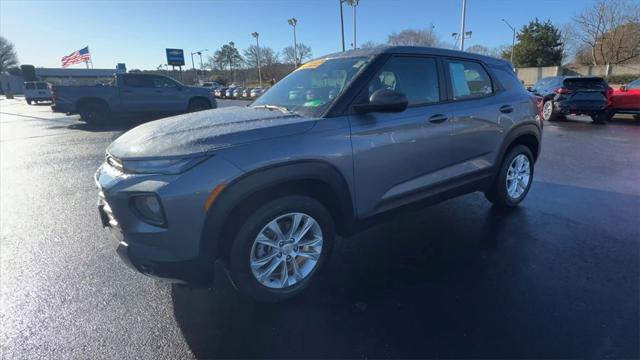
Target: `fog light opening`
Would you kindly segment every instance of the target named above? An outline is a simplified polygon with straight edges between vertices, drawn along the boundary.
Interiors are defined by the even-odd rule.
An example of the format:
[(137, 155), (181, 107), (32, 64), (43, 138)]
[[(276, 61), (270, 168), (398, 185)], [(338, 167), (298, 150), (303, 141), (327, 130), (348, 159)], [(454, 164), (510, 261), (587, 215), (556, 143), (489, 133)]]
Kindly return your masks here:
[(148, 195), (138, 195), (133, 198), (133, 206), (145, 222), (155, 225), (165, 225), (165, 218), (161, 204), (159, 198), (154, 194), (150, 194)]

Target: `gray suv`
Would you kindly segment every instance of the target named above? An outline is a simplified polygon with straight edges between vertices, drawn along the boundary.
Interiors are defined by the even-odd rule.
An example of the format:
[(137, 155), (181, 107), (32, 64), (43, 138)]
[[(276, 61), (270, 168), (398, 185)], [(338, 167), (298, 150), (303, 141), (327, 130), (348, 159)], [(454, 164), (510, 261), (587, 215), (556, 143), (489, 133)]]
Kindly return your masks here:
[(450, 50), (415, 47), (394, 47), (336, 53), (304, 64), (247, 107), (230, 107), (177, 116), (146, 123), (125, 133), (108, 147), (105, 162), (94, 176), (99, 188), (99, 210), (103, 223), (118, 240), (117, 251), (128, 265), (149, 276), (196, 285), (211, 285), (216, 261), (223, 264), (234, 287), (260, 301), (279, 301), (305, 289), (328, 260), (336, 235), (349, 235), (387, 213), (417, 204), (426, 205), (470, 192), (482, 191), (495, 206), (509, 208), (517, 206), (526, 196), (532, 182), (535, 162), (540, 152), (542, 123), (536, 99), (518, 81), (509, 63), (495, 58)]

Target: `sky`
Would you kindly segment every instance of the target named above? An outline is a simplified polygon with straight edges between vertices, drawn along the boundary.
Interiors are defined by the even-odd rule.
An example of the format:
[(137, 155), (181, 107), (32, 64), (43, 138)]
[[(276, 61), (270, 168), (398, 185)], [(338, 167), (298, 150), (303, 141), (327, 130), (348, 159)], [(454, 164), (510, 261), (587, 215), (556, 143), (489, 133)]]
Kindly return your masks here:
[[(37, 67), (60, 67), (62, 57), (89, 45), (95, 68), (114, 68), (118, 62), (125, 62), (128, 69), (154, 69), (166, 62), (165, 48), (184, 48), (186, 61), (190, 67), (190, 52), (209, 48), (209, 55), (226, 43), (232, 40), (241, 51), (254, 42), (251, 32), (259, 32), (260, 46), (268, 46), (278, 51), (293, 44), (293, 32), (286, 20), (294, 16), (297, 20), (297, 40), (311, 47), (315, 57), (341, 50), (339, 0), (275, 0), (125, 1), (58, 1), (0, 0), (0, 34), (13, 43), (21, 64), (31, 64)], [(427, 28), (432, 25), (442, 40), (451, 41), (451, 33), (460, 31), (462, 0), (360, 0), (357, 10), (357, 44), (369, 41), (384, 42), (389, 34), (408, 28)], [(467, 0), (466, 31), (473, 31), (472, 38), (465, 41), (467, 47), (476, 44), (492, 47), (510, 45), (512, 32), (500, 19), (504, 18), (518, 29), (536, 17), (561, 25), (571, 21), (571, 17), (589, 5), (592, 0)], [(353, 36), (353, 9), (345, 4), (345, 41), (348, 48)], [(85, 67), (81, 64), (72, 67)]]

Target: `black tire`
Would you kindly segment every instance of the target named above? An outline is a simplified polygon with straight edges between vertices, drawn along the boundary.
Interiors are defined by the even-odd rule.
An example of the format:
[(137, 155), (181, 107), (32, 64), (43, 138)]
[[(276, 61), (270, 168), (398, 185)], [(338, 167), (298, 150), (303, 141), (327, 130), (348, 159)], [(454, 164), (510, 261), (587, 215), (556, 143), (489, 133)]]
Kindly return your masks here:
[(593, 114), (589, 115), (592, 119), (593, 123), (598, 124), (605, 124), (611, 120), (615, 114), (615, 112), (610, 110), (603, 110), (603, 111)]
[(80, 104), (78, 112), (82, 120), (89, 124), (95, 125), (102, 124), (106, 123), (110, 116), (110, 112), (109, 108), (105, 103), (98, 101), (91, 101)]
[(32, 100), (31, 99), (27, 99), (26, 101), (28, 105), (31, 105), (32, 104)]
[(197, 99), (193, 99), (189, 102), (189, 106), (188, 111), (191, 112), (203, 111), (204, 110), (211, 109), (211, 104), (208, 100), (196, 98)]
[[(504, 158), (497, 176), (485, 193), (486, 198), (496, 206), (500, 208), (509, 209), (518, 206), (526, 197), (533, 181), (534, 171), (534, 158), (530, 149), (524, 145), (517, 145), (511, 149)], [(530, 176), (524, 192), (516, 198), (511, 197), (508, 193), (507, 188), (507, 173), (512, 162), (517, 156), (523, 154), (529, 159), (530, 172)]]
[[(548, 100), (543, 103), (543, 120), (546, 121), (557, 121), (562, 120), (564, 119), (564, 115), (560, 114), (555, 108), (551, 99)], [(547, 107), (550, 107), (550, 111), (546, 112), (547, 116), (545, 118), (545, 112)]]
[[(303, 291), (317, 275), (327, 261), (332, 249), (335, 235), (334, 224), (331, 214), (321, 203), (314, 199), (306, 196), (291, 195), (269, 201), (252, 212), (243, 223), (233, 238), (228, 259), (229, 276), (234, 285), (241, 293), (258, 301), (267, 302), (278, 302), (292, 297)], [(319, 224), (322, 234), (322, 247), (319, 258), (315, 266), (306, 277), (295, 284), (284, 288), (277, 289), (268, 287), (259, 282), (254, 275), (251, 269), (250, 261), (253, 244), (259, 232), (271, 221), (282, 215), (298, 211), (311, 216)]]

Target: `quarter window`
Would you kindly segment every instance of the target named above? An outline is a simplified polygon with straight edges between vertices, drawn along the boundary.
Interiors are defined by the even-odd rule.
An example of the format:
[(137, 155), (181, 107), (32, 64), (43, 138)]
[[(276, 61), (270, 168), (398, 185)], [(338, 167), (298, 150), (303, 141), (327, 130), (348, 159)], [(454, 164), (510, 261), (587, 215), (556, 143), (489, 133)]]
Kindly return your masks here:
[(493, 93), (493, 89), (490, 77), (482, 66), (478, 63), (467, 61), (462, 61), (452, 60), (448, 62), (449, 72), (453, 90), (453, 96), (455, 100), (483, 97)]
[(379, 89), (389, 89), (404, 93), (407, 97), (409, 101), (409, 105), (416, 105), (434, 103), (440, 101), (438, 77), (436, 63), (433, 58), (410, 57), (395, 57), (388, 61), (368, 85), (369, 96)]

